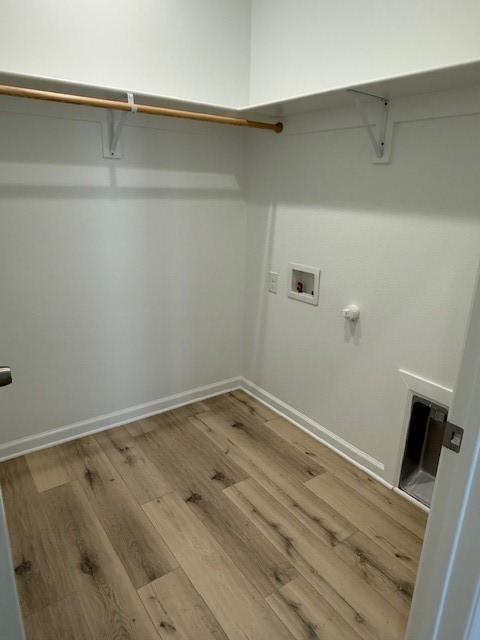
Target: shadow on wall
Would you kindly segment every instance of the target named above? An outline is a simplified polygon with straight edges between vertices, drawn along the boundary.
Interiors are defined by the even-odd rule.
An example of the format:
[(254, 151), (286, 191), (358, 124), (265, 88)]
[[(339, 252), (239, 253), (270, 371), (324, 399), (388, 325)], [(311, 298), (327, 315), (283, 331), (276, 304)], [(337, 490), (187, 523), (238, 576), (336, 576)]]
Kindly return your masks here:
[(240, 132), (201, 123), (195, 128), (192, 123), (161, 121), (143, 116), (130, 116), (122, 132), (120, 147), (124, 151), (121, 159), (103, 159), (101, 120), (108, 118), (105, 111), (78, 107), (62, 107), (40, 104), (32, 105), (24, 101), (7, 102), (3, 97), (0, 104), (10, 108), (16, 104), (21, 112), (3, 111), (0, 126), (2, 134), (2, 146), (0, 150), (0, 189), (2, 198), (40, 197), (59, 198), (71, 197), (106, 198), (204, 198), (238, 199), (243, 197), (243, 168), (239, 162), (241, 139)]
[(357, 346), (361, 344), (362, 328), (362, 323), (361, 318), (354, 322), (344, 319), (344, 340), (347, 344), (350, 342)]
[[(207, 127), (195, 129), (168, 122), (169, 130), (146, 128), (144, 118), (123, 130), (123, 160), (103, 159), (101, 128), (90, 111), (65, 108), (50, 118), (46, 104), (42, 117), (31, 113), (2, 113), (0, 124), (0, 242), (2, 313), (1, 356), (15, 371), (15, 384), (3, 393), (0, 409), (0, 443), (158, 399), (240, 374), (245, 244), (245, 212), (243, 186), (243, 145), (238, 132)], [(220, 293), (229, 290), (228, 305)]]
[(392, 159), (390, 164), (372, 164), (371, 149), (363, 127), (326, 131), (288, 134), (288, 128), (281, 136), (258, 138), (250, 137), (251, 169), (249, 178), (251, 199), (254, 203), (270, 205), (274, 190), (276, 202), (299, 207), (311, 207), (351, 211), (365, 211), (386, 215), (400, 214), (404, 217), (428, 214), (456, 219), (479, 216), (480, 185), (478, 181), (478, 155), (475, 150), (480, 148), (480, 114), (395, 123), (392, 147)]

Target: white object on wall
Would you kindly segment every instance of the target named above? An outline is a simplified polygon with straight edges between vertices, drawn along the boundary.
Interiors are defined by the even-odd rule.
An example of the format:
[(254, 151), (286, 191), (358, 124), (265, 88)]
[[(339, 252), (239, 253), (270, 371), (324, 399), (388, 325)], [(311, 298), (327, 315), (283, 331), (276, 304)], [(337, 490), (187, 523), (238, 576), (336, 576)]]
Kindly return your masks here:
[(290, 263), (288, 271), (288, 280), (289, 286), (288, 293), (288, 297), (312, 305), (318, 305), (319, 293), (320, 269), (296, 263)]
[(344, 319), (351, 322), (355, 322), (359, 320), (360, 316), (360, 310), (358, 306), (354, 304), (350, 304), (352, 305), (349, 305), (343, 309), (343, 315)]
[(270, 271), (268, 274), (268, 292), (276, 294), (278, 290), (278, 280), (279, 274), (276, 272)]

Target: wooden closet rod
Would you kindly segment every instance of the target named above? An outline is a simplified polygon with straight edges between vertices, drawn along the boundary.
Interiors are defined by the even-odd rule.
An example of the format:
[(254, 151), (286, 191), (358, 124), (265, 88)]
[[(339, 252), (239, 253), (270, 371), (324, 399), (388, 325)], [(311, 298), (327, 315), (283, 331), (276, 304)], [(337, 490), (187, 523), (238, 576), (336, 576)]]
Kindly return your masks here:
[[(241, 118), (226, 116), (161, 107), (145, 105), (135, 103), (135, 112), (153, 115), (186, 119), (236, 126), (270, 130), (279, 133), (284, 129), (281, 122), (274, 123), (262, 122)], [(4, 85), (0, 85), (0, 94), (11, 96), (87, 106), (124, 111), (133, 111), (130, 104), (126, 102), (68, 94)]]

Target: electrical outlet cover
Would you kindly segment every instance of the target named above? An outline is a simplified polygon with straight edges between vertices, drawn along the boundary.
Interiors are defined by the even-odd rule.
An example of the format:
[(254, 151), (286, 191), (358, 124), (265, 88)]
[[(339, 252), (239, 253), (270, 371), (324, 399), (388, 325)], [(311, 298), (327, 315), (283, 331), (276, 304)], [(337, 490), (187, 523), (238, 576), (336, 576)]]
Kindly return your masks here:
[(275, 294), (278, 292), (278, 280), (279, 274), (276, 272), (270, 271), (268, 274), (268, 291)]

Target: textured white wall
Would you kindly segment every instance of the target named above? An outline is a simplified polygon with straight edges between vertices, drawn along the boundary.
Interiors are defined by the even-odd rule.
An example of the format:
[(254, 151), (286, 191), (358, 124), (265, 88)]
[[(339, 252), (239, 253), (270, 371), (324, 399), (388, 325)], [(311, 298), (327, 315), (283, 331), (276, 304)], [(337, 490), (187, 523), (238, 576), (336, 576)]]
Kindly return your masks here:
[(3, 100), (0, 105), (0, 359), (13, 367), (14, 384), (3, 389), (0, 404), (0, 443), (136, 405), (241, 374), (244, 260), (245, 256), (245, 208), (242, 189), (243, 141), (236, 130), (135, 117), (135, 127), (126, 126), (123, 139), (124, 160), (103, 160), (98, 111)]
[[(279, 137), (250, 136), (249, 167), (250, 172), (247, 273), (247, 352), (246, 377), (385, 465), (385, 479), (393, 480), (400, 450), (408, 392), (397, 371), (400, 367), (450, 388), (454, 384), (461, 355), (469, 307), (480, 254), (480, 184), (478, 178), (478, 151), (480, 143), (480, 115), (403, 122), (395, 126), (392, 165), (372, 165), (371, 150), (364, 130), (337, 118), (334, 130), (315, 133), (315, 129), (330, 128), (320, 118), (316, 125), (312, 117), (299, 118)], [(319, 307), (304, 304), (287, 298), (287, 265), (292, 261), (322, 268)], [(352, 302), (361, 307), (361, 319), (353, 336), (342, 318), (342, 308)], [(265, 276), (269, 268), (280, 273), (279, 294), (266, 293)], [(466, 98), (452, 97), (452, 110)]]
[(231, 105), (246, 103), (248, 98), (250, 0), (149, 0), (74, 0), (31, 2), (3, 0), (1, 7), (0, 34), (0, 70), (122, 88), (156, 94)]
[(341, 0), (252, 0), (250, 103), (256, 103), (365, 82), (383, 77), (409, 73), (468, 61), (480, 58), (480, 39), (477, 34), (480, 21), (480, 3), (476, 0)]

